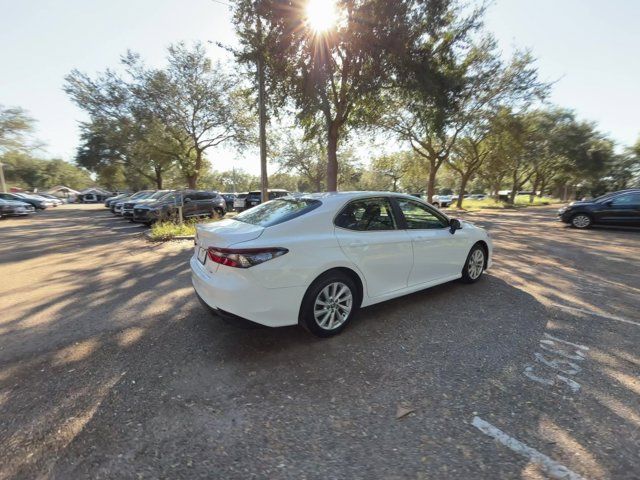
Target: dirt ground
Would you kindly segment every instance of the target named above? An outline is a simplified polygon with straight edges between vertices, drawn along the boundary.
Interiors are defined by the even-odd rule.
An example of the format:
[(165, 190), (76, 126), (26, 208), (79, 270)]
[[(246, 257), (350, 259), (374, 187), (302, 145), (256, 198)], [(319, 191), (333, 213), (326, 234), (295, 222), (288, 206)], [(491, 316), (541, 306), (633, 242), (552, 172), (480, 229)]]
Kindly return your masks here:
[(557, 478), (638, 479), (640, 470), (640, 231), (617, 229), (573, 230), (556, 221), (554, 208), (482, 212), (465, 217), (488, 229), (495, 243), (495, 267), (471, 287), (454, 282), (362, 310), (349, 329), (337, 337), (320, 341), (299, 328), (241, 328), (223, 322), (203, 309), (192, 292), (188, 263), (192, 242), (149, 244), (140, 237), (144, 228), (114, 217), (100, 205), (66, 205), (28, 217), (0, 221), (0, 478), (197, 478), (244, 479)]

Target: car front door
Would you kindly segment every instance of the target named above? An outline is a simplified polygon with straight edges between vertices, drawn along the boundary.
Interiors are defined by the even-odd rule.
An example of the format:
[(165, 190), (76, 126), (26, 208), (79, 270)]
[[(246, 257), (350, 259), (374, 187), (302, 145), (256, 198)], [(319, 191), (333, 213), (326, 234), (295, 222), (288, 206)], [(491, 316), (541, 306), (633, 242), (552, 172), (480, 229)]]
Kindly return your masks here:
[(602, 209), (597, 216), (596, 223), (623, 225), (636, 225), (640, 224), (640, 193), (632, 193), (622, 194), (604, 202)]
[(394, 200), (402, 214), (402, 223), (412, 241), (414, 257), (413, 267), (408, 278), (408, 285), (412, 286), (434, 282), (460, 275), (468, 252), (468, 233), (461, 229), (451, 233), (447, 218), (428, 205), (410, 199), (396, 198)]
[(377, 197), (351, 201), (340, 211), (335, 220), (335, 234), (341, 248), (347, 257), (357, 266), (364, 276), (366, 284), (366, 294), (370, 297), (377, 297), (406, 288), (408, 276), (413, 264), (413, 256), (411, 240), (406, 231), (398, 229), (398, 225), (389, 199), (385, 197)]

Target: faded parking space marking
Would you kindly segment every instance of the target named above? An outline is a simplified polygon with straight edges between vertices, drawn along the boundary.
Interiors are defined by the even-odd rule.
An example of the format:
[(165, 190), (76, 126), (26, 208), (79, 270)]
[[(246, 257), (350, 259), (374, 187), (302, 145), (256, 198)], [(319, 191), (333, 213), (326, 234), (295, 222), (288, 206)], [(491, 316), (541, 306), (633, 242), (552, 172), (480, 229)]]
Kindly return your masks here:
[(537, 450), (528, 446), (477, 416), (475, 416), (472, 421), (472, 425), (482, 432), (508, 448), (514, 452), (528, 459), (533, 463), (539, 466), (541, 470), (548, 474), (551, 478), (565, 480), (585, 480), (585, 478), (576, 473)]
[(640, 327), (640, 322), (630, 320), (620, 317), (608, 314), (604, 314), (579, 308), (562, 305), (561, 304), (551, 303), (551, 306), (571, 312), (584, 314), (603, 318), (633, 325)]
[(558, 384), (559, 382), (569, 387), (573, 394), (579, 392), (581, 385), (570, 377), (577, 374), (582, 371), (582, 367), (575, 363), (585, 360), (585, 351), (589, 351), (589, 347), (558, 338), (545, 332), (544, 334), (545, 338), (541, 339), (538, 346), (547, 353), (544, 354), (539, 352), (534, 353), (535, 361), (554, 371), (551, 377), (544, 373), (539, 374), (535, 372), (534, 366), (530, 364), (525, 365), (523, 375), (530, 380), (545, 386), (551, 387)]

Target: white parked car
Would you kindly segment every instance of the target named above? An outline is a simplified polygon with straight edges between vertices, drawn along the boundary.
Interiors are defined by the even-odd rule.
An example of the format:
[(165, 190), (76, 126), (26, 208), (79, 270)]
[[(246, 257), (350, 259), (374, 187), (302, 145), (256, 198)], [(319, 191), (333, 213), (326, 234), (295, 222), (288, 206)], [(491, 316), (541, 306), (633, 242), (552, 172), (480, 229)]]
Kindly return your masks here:
[(190, 261), (193, 285), (198, 296), (207, 305), (222, 316), (236, 316), (271, 327), (301, 324), (317, 336), (330, 336), (343, 330), (360, 307), (367, 306), (460, 278), (467, 283), (475, 282), (492, 262), (492, 243), (486, 231), (467, 222), (451, 219), (427, 203), (409, 195), (378, 192), (338, 192), (279, 198), (260, 205), (229, 219), (197, 226), (195, 252)]

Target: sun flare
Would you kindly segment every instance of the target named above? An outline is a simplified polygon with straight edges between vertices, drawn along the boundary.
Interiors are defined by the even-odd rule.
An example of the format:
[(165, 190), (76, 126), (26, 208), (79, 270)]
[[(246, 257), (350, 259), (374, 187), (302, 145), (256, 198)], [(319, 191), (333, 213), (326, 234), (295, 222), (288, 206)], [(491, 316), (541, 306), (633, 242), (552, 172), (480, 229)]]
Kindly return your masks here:
[(336, 0), (309, 0), (306, 9), (307, 22), (311, 29), (317, 33), (324, 32), (332, 28), (336, 24), (337, 18)]

